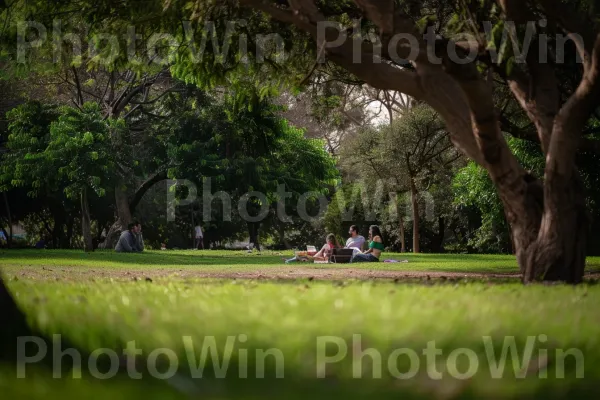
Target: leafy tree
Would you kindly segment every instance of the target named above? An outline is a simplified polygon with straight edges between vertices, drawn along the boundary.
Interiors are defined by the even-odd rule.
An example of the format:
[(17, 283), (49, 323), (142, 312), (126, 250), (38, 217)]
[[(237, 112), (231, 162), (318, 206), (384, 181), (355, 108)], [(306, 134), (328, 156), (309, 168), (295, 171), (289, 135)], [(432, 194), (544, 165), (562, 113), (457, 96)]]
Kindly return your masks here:
[[(388, 177), (397, 174), (399, 185), (407, 185), (410, 191), (413, 214), (413, 252), (420, 253), (420, 233), (419, 190), (430, 186), (433, 181), (453, 164), (459, 157), (452, 147), (448, 135), (441, 120), (435, 111), (427, 106), (417, 106), (395, 121), (389, 127), (383, 128), (383, 145), (382, 153), (385, 163)], [(404, 183), (400, 180), (404, 178)]]
[[(122, 126), (119, 121), (105, 120), (96, 104), (87, 102), (81, 109), (66, 107), (60, 109), (34, 102), (25, 104), (9, 112), (10, 125), (7, 146), (9, 151), (3, 157), (1, 167), (2, 174), (0, 178), (5, 188), (16, 187), (28, 187), (30, 196), (49, 195), (59, 199), (62, 191), (68, 199), (80, 201), (82, 228), (86, 252), (93, 250), (92, 238), (90, 229), (89, 190), (102, 197), (105, 193), (105, 186), (110, 180), (114, 171), (113, 150), (110, 146), (110, 135), (117, 135)], [(63, 227), (55, 223), (55, 229)]]
[(479, 211), (482, 221), (482, 226), (478, 228), (475, 236), (468, 244), (485, 253), (500, 252), (505, 249), (505, 241), (502, 234), (507, 228), (506, 220), (501, 202), (486, 171), (475, 163), (471, 162), (465, 167), (460, 170), (454, 178), (453, 183), (456, 204), (463, 207), (474, 207)]
[[(419, 197), (420, 191), (430, 187), (459, 157), (452, 147), (443, 124), (438, 115), (429, 107), (421, 105), (406, 112), (402, 117), (394, 120), (391, 125), (365, 129), (356, 140), (348, 142), (343, 153), (345, 169), (358, 169), (363, 180), (372, 182), (379, 181), (386, 184), (387, 188), (397, 192), (409, 192), (411, 196), (413, 231), (413, 252), (420, 253), (420, 222)], [(404, 242), (404, 214), (399, 212), (400, 218), (399, 222), (401, 242)], [(406, 246), (402, 245), (402, 251)]]
[[(277, 213), (277, 204), (281, 199), (277, 198), (279, 185), (284, 183), (286, 191), (291, 192), (291, 198), (286, 202), (285, 211), (292, 215), (299, 215), (294, 205), (305, 192), (326, 192), (336, 184), (337, 173), (333, 159), (326, 151), (322, 141), (304, 138), (303, 131), (290, 125), (278, 115), (278, 110), (269, 98), (261, 99), (251, 91), (248, 96), (239, 97), (237, 93), (227, 93), (221, 102), (214, 103), (210, 106), (190, 108), (172, 128), (181, 129), (194, 137), (185, 142), (173, 142), (169, 152), (172, 159), (177, 161), (170, 174), (174, 177), (191, 179), (201, 185), (210, 178), (213, 191), (226, 191), (234, 201), (253, 191), (263, 193), (268, 204), (262, 204), (260, 199), (254, 197), (247, 200), (247, 212), (252, 217), (257, 217), (262, 207), (268, 209), (270, 213)], [(248, 232), (253, 243), (258, 244), (261, 222), (247, 222)], [(181, 134), (168, 135), (174, 139)]]
[[(39, 155), (47, 148), (50, 140), (50, 126), (58, 117), (60, 113), (57, 107), (52, 105), (46, 105), (36, 102), (29, 102), (11, 110), (7, 115), (8, 126), (7, 131), (3, 137), (6, 141), (6, 150), (0, 157), (0, 186), (5, 195), (7, 209), (15, 220), (21, 220), (31, 213), (44, 212), (40, 206), (44, 205), (48, 207), (54, 219), (52, 234), (55, 247), (67, 247), (64, 228), (67, 218), (66, 209), (70, 208), (70, 202), (63, 193), (64, 184), (57, 176), (56, 171), (49, 170)], [(14, 201), (16, 195), (22, 198), (18, 201)], [(35, 202), (28, 201), (29, 198), (36, 198)]]
[(61, 116), (50, 126), (50, 141), (47, 148), (40, 156), (46, 165), (52, 165), (57, 172), (58, 177), (68, 182), (64, 190), (67, 196), (72, 199), (79, 198), (81, 203), (82, 232), (84, 239), (84, 250), (89, 251), (93, 250), (88, 192), (92, 191), (103, 197), (107, 191), (103, 188), (113, 177), (115, 166), (113, 152), (110, 140), (111, 136), (119, 136), (124, 127), (123, 121), (109, 119), (105, 120), (99, 106), (95, 103), (85, 103), (81, 109), (73, 108), (64, 108)]
[(342, 244), (347, 236), (350, 226), (357, 225), (361, 233), (365, 235), (369, 226), (380, 220), (383, 210), (376, 207), (372, 207), (361, 195), (366, 188), (364, 183), (345, 183), (340, 186), (333, 195), (323, 219), (324, 225), (328, 233), (334, 233)]

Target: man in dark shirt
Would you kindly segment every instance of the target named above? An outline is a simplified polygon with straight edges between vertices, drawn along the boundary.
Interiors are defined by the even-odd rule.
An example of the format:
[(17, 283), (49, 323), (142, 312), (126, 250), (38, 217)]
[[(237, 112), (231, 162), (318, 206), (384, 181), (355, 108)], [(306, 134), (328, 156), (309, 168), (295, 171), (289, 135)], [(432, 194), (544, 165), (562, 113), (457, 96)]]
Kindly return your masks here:
[(115, 252), (123, 252), (127, 253), (134, 252), (139, 252), (134, 231), (135, 231), (136, 227), (134, 223), (130, 223), (127, 230), (122, 232), (120, 237), (115, 248)]
[(133, 231), (135, 243), (135, 249), (139, 252), (143, 252), (145, 247), (144, 246), (144, 242), (142, 234), (142, 230), (141, 223), (137, 222), (134, 222), (134, 229)]

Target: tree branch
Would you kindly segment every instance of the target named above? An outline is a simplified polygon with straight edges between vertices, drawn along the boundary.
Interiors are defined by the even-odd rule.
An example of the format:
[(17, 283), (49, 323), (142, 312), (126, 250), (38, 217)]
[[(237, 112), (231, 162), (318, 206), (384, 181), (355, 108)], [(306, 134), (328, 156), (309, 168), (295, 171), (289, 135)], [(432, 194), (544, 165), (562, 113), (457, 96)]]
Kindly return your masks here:
[(73, 65), (72, 69), (74, 76), (75, 85), (77, 90), (78, 99), (78, 103), (80, 106), (83, 105), (84, 101), (80, 82), (76, 68)]
[(575, 43), (584, 63), (586, 69), (590, 68), (592, 63), (592, 59), (596, 40), (596, 36), (592, 28), (591, 22), (582, 17), (582, 13), (575, 10), (570, 6), (559, 0), (539, 0), (548, 19), (554, 21), (567, 32), (569, 36)]
[(550, 150), (548, 152), (546, 173), (547, 179), (550, 177), (563, 180), (570, 178), (575, 166), (574, 159), (587, 121), (594, 110), (600, 97), (600, 36), (598, 34), (589, 67), (585, 71), (581, 82), (575, 92), (567, 101), (560, 111), (555, 121)]
[[(419, 84), (418, 75), (412, 71), (406, 70), (376, 58), (373, 44), (364, 42), (360, 54), (355, 54), (354, 45), (346, 36), (342, 44), (338, 46), (326, 47), (326, 53), (329, 59), (341, 66), (356, 76), (375, 88), (396, 90), (418, 99), (422, 98), (423, 94)], [(331, 23), (324, 18), (312, 0), (302, 0), (290, 1), (290, 10), (277, 7), (272, 3), (261, 0), (240, 0), (242, 4), (256, 8), (283, 22), (291, 23), (310, 34), (315, 41), (325, 39), (328, 43), (336, 41), (340, 35), (344, 36), (346, 33), (329, 25), (324, 28), (324, 38), (319, 33), (317, 26), (319, 24)], [(400, 58), (405, 52), (407, 57), (411, 50), (403, 47), (403, 52), (399, 54)]]
[(146, 193), (151, 187), (160, 182), (167, 179), (167, 171), (162, 171), (155, 174), (144, 182), (142, 184), (136, 191), (135, 194), (129, 204), (130, 211), (133, 214), (136, 208)]

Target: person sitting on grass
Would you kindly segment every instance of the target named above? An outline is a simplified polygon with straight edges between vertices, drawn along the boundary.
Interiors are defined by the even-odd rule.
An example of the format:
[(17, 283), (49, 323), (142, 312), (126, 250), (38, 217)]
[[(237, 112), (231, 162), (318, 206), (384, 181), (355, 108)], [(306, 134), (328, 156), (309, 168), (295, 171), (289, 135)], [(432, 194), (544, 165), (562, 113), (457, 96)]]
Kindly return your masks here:
[[(329, 234), (326, 238), (326, 244), (322, 247), (320, 251), (310, 258), (312, 258), (316, 261), (324, 261), (328, 259), (331, 255), (334, 248), (338, 248), (339, 246), (336, 239), (334, 234)], [(287, 264), (292, 262), (306, 260), (306, 258), (296, 256), (292, 258), (284, 261)]]
[(352, 257), (351, 261), (352, 263), (361, 262), (378, 262), (381, 255), (384, 249), (384, 246), (381, 232), (378, 226), (372, 225), (369, 230), (369, 237), (370, 241), (368, 250), (362, 253), (357, 253)]
[(358, 228), (356, 225), (352, 225), (349, 230), (350, 238), (346, 241), (345, 248), (350, 249), (355, 249), (362, 253), (363, 248), (366, 241), (363, 236), (359, 235)]
[(137, 228), (135, 223), (128, 224), (128, 229), (122, 232), (115, 248), (115, 251), (125, 253), (142, 252), (138, 248), (138, 244), (136, 239), (135, 232)]
[(133, 230), (135, 246), (134, 250), (138, 252), (143, 252), (145, 248), (144, 243), (142, 232), (142, 228), (141, 223), (140, 223), (136, 221), (134, 223), (134, 230)]

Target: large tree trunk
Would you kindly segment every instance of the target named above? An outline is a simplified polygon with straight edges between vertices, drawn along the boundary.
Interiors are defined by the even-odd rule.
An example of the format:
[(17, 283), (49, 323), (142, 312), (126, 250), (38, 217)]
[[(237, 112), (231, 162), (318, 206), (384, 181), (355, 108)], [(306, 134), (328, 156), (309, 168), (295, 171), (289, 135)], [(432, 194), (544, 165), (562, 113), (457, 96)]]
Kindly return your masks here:
[(84, 243), (84, 250), (87, 252), (91, 252), (94, 250), (93, 241), (93, 237), (91, 231), (91, 221), (89, 209), (89, 204), (87, 192), (87, 188), (83, 188), (81, 195), (81, 214), (82, 232)]
[(585, 265), (586, 251), (590, 222), (587, 214), (583, 186), (580, 179), (574, 179), (566, 190), (551, 187), (552, 181), (546, 183), (546, 194), (545, 198), (546, 206), (537, 240), (530, 249), (526, 262), (524, 276), (524, 281), (529, 282), (537, 280), (556, 281), (562, 281), (570, 283), (579, 283), (583, 280)]
[(593, 51), (593, 56), (584, 61), (584, 76), (579, 86), (554, 118), (551, 131), (538, 129), (546, 156), (546, 163), (544, 179), (544, 203), (543, 214), (536, 242), (532, 245), (524, 262), (524, 271), (523, 278), (525, 282), (537, 280), (560, 281), (577, 284), (583, 280), (585, 266), (586, 250), (590, 223), (586, 208), (584, 185), (575, 164), (575, 157), (586, 121), (597, 106), (597, 100), (600, 96), (600, 36), (597, 36)]
[[(525, 199), (523, 203), (509, 197), (501, 196), (511, 227), (513, 247), (525, 283), (536, 281), (562, 281), (570, 283), (579, 283), (583, 280), (587, 240), (589, 233), (589, 219), (587, 214), (583, 184), (576, 171), (566, 180), (547, 166), (545, 185), (526, 176), (527, 187)], [(526, 213), (525, 218), (515, 218), (515, 209), (523, 209)]]
[(288, 240), (286, 239), (285, 234), (285, 224), (281, 221), (278, 225), (279, 244), (284, 248), (282, 249), (290, 249), (291, 247)]
[(413, 220), (413, 253), (420, 253), (420, 246), (419, 229), (420, 219), (419, 215), (418, 192), (413, 177), (410, 181), (411, 191), (411, 197)]

